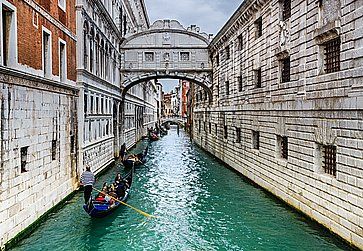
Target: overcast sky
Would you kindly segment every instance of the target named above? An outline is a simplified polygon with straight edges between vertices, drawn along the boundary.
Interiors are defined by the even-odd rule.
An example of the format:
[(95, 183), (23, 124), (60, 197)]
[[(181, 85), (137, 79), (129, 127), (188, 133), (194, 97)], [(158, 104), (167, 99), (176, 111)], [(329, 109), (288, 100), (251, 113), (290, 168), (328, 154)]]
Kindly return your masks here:
[[(151, 24), (155, 21), (161, 19), (177, 19), (185, 28), (193, 24), (194, 24), (200, 27), (202, 32), (211, 33), (216, 35), (218, 32), (239, 6), (244, 1), (238, 0), (145, 0)], [(169, 92), (175, 85), (175, 81), (160, 80), (163, 84), (164, 91)]]

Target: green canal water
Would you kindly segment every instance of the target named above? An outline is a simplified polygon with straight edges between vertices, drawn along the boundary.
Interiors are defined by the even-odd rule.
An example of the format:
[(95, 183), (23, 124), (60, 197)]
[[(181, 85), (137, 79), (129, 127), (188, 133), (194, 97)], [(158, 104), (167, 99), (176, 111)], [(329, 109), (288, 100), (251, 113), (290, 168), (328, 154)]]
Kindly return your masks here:
[[(349, 247), (327, 231), (289, 208), (262, 190), (254, 186), (191, 143), (188, 137), (181, 131), (179, 137), (173, 128), (166, 137), (150, 144), (147, 165), (136, 169), (131, 196), (128, 203), (158, 217), (154, 219), (148, 219), (129, 208), (121, 207), (106, 219), (92, 219), (82, 210), (83, 194), (79, 193), (61, 209), (50, 217), (28, 238), (23, 240), (14, 250), (196, 250), (335, 250), (349, 250)], [(117, 172), (124, 172), (122, 166), (116, 165), (97, 180), (98, 188), (105, 181), (112, 181)], [(144, 148), (149, 142), (141, 142), (134, 151)]]

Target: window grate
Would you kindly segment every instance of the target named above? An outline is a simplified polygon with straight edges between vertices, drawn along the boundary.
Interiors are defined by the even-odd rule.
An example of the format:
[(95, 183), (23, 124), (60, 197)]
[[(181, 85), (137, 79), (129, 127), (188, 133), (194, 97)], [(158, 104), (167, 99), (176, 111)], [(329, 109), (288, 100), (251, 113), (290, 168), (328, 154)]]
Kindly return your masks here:
[(225, 83), (226, 91), (226, 95), (229, 95), (229, 81), (226, 81)]
[(238, 49), (240, 52), (243, 48), (243, 37), (241, 33), (238, 37)]
[(324, 157), (323, 160), (323, 164), (324, 172), (331, 175), (336, 176), (336, 151), (336, 146), (330, 145), (325, 145), (323, 148), (323, 153)]
[(283, 10), (282, 13), (283, 21), (284, 21), (290, 18), (291, 16), (291, 0), (283, 0), (282, 6)]
[(224, 125), (224, 138), (227, 139), (228, 137), (228, 129), (227, 125)]
[(285, 136), (277, 136), (277, 140), (278, 146), (280, 157), (284, 159), (288, 159), (288, 138)]
[(27, 163), (28, 147), (28, 146), (26, 147), (21, 147), (20, 151), (21, 169), (21, 173), (27, 172), (26, 167)]
[(230, 46), (228, 46), (225, 48), (226, 58), (228, 61), (230, 58)]
[(330, 73), (340, 71), (340, 45), (341, 43), (340, 38), (338, 38), (325, 43), (325, 71), (326, 73)]
[(263, 29), (262, 22), (262, 17), (258, 18), (255, 22), (256, 34), (257, 37), (261, 37), (262, 35), (262, 27)]
[(282, 83), (287, 82), (291, 81), (290, 80), (290, 57), (288, 57), (282, 60), (282, 72), (281, 79)]
[(51, 144), (52, 148), (51, 146), (52, 156), (52, 160), (56, 160), (57, 150), (57, 140), (52, 140), (52, 146)]

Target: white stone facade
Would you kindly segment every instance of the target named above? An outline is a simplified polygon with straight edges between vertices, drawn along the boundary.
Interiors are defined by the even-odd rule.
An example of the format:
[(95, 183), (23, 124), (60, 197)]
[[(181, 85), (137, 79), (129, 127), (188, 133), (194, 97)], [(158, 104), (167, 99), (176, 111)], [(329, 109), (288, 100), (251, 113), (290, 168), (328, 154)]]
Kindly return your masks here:
[[(244, 2), (211, 43), (210, 50), (213, 60), (213, 103), (209, 105), (205, 98), (204, 91), (197, 87), (193, 134), (196, 142), (204, 148), (250, 179), (312, 218), (357, 247), (363, 248), (363, 66), (362, 42), (363, 6), (361, 1), (330, 0), (332, 1), (291, 1), (291, 16), (284, 17), (284, 1), (257, 1), (249, 0)], [(337, 54), (340, 58), (338, 68), (328, 73), (328, 46), (331, 41), (339, 41)], [(335, 161), (336, 173), (330, 174), (324, 170), (330, 160)], [(337, 153), (329, 155), (328, 149), (334, 149)], [(289, 78), (282, 71), (286, 67)], [(288, 58), (288, 64), (284, 64)]]

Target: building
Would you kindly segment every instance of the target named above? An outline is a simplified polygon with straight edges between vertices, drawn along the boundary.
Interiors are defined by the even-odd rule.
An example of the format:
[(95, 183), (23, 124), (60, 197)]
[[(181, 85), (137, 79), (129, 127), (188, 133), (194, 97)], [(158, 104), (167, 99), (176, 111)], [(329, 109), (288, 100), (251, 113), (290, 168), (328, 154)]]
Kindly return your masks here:
[(181, 80), (179, 81), (180, 91), (180, 115), (182, 118), (186, 118), (187, 116), (187, 106), (188, 108), (187, 99), (187, 94), (189, 90), (190, 86), (190, 82), (185, 80)]
[(196, 103), (194, 121), (194, 140), (204, 149), (213, 154), (253, 181), (359, 248), (363, 248), (363, 233), (362, 229), (363, 209), (363, 175), (361, 167), (363, 166), (363, 57), (362, 32), (362, 4), (358, 1), (343, 2), (338, 0), (304, 1), (263, 1), (249, 0), (244, 2), (216, 36), (210, 45), (210, 52), (213, 63), (213, 101), (210, 105), (206, 100), (204, 91), (197, 87), (195, 95)]
[(69, 194), (78, 186), (77, 145), (78, 128), (77, 123), (77, 115), (78, 89), (76, 85), (76, 45), (75, 0), (63, 1), (12, 1), (0, 0), (0, 34), (0, 41), (0, 83), (1, 87), (0, 94), (1, 131), (0, 138), (0, 247), (32, 223)]
[(173, 113), (172, 106), (172, 96), (173, 92), (169, 92), (171, 93), (164, 93), (163, 98), (164, 107), (162, 108), (164, 109), (163, 113), (163, 117), (169, 118), (167, 117), (172, 117)]
[(149, 22), (144, 2), (143, 0), (134, 1), (126, 0), (106, 1), (78, 0), (77, 5), (77, 34), (78, 38), (77, 49), (78, 58), (77, 63), (77, 83), (80, 88), (79, 111), (79, 142), (80, 146), (79, 163), (83, 170), (85, 164), (90, 165), (93, 171), (97, 173), (109, 164), (113, 162), (115, 157), (118, 157), (120, 147), (125, 141), (129, 148), (142, 137), (144, 124), (153, 123), (154, 103), (154, 83), (143, 83), (133, 88), (124, 95), (120, 75), (121, 58), (120, 45), (125, 38), (134, 32), (149, 28)]

